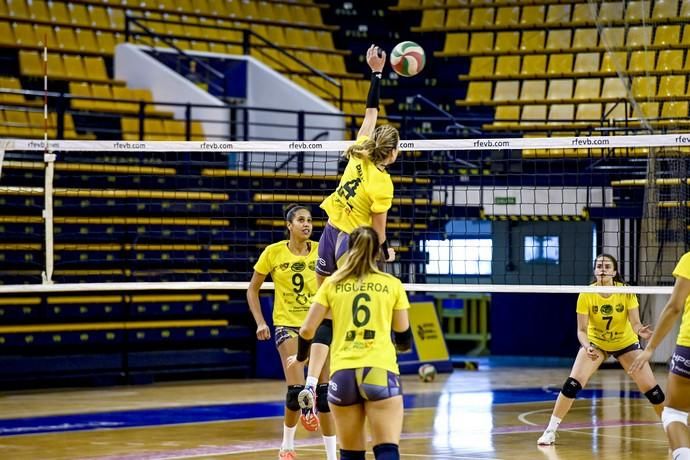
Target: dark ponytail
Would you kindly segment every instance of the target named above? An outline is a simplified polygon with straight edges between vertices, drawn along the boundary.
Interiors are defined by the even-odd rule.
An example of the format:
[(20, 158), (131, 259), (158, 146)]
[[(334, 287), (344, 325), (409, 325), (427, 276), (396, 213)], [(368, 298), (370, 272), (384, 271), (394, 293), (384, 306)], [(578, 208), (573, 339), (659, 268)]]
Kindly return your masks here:
[(296, 213), (301, 210), (305, 210), (309, 212), (310, 212), (309, 209), (304, 206), (297, 204), (294, 203), (287, 205), (285, 209), (285, 213), (284, 217), (286, 222), (291, 223), (294, 218)]

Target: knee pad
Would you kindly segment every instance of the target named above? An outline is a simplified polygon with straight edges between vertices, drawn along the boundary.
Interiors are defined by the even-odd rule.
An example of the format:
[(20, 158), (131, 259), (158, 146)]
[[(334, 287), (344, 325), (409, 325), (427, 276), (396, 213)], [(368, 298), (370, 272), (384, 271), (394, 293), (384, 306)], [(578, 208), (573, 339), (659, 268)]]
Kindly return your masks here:
[(579, 381), (573, 378), (569, 377), (564, 384), (561, 393), (566, 397), (571, 399), (575, 399), (580, 390), (582, 390), (582, 386)]
[(665, 431), (667, 431), (669, 424), (677, 422), (681, 423), (686, 427), (688, 423), (688, 413), (669, 407), (665, 407), (662, 412), (661, 418), (663, 426)]
[(647, 398), (653, 405), (657, 405), (663, 403), (665, 399), (664, 393), (658, 384), (650, 390), (644, 393)]
[(316, 391), (316, 406), (318, 411), (327, 413), (330, 412), (330, 409), (328, 401), (328, 390), (329, 384), (327, 383), (317, 384)]
[(355, 451), (340, 449), (340, 459), (343, 460), (364, 460), (366, 459), (365, 455), (365, 451)]
[(286, 406), (289, 410), (296, 411), (300, 410), (298, 399), (299, 393), (306, 387), (303, 385), (289, 385), (287, 390), (286, 397)]
[(331, 319), (324, 319), (316, 331), (312, 343), (319, 343), (330, 347), (332, 340), (333, 328)]
[(379, 444), (373, 447), (374, 454), (376, 460), (400, 460), (399, 449), (398, 444), (387, 443)]

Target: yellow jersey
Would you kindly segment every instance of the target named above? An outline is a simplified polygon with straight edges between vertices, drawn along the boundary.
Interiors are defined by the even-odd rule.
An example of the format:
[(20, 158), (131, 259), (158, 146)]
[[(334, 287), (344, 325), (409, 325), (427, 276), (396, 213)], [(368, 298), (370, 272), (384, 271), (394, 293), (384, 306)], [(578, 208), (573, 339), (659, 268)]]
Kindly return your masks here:
[(254, 267), (255, 271), (263, 275), (270, 274), (275, 286), (275, 290), (273, 314), (273, 322), (275, 326), (288, 326), (297, 327), (301, 326), (311, 305), (312, 299), (317, 289), (315, 269), (318, 252), (318, 243), (309, 240), (310, 250), (309, 255), (294, 255), (288, 247), (288, 239), (270, 245), (264, 249)]
[[(384, 213), (389, 210), (392, 204), (394, 190), (392, 181), (387, 171), (381, 170), (367, 158), (362, 159), (351, 157), (340, 180), (337, 189), (322, 202), (320, 206), (327, 214), (332, 224), (340, 230), (349, 234), (356, 228), (360, 226), (370, 226), (372, 222), (371, 213)], [(361, 143), (369, 138), (361, 135), (356, 142)]]
[(399, 374), (396, 351), (391, 338), (391, 325), (394, 310), (410, 309), (408, 298), (400, 280), (391, 275), (383, 273), (371, 273), (361, 281), (350, 277), (335, 284), (328, 277), (322, 285), (313, 300), (331, 310), (333, 318), (333, 339), (330, 351), (330, 366), (331, 374), (339, 370), (367, 367), (377, 367)]
[(630, 346), (639, 340), (633, 329), (628, 317), (628, 310), (640, 307), (636, 295), (618, 293), (605, 297), (597, 293), (582, 293), (578, 296), (577, 307), (577, 313), (589, 316), (588, 330), (588, 337), (591, 343), (602, 350), (609, 352), (614, 352)]
[[(684, 311), (682, 317), (681, 324), (676, 344), (687, 347), (690, 347), (690, 296), (685, 301)], [(673, 276), (685, 278), (690, 280), (690, 252), (684, 254), (679, 261), (673, 272)]]

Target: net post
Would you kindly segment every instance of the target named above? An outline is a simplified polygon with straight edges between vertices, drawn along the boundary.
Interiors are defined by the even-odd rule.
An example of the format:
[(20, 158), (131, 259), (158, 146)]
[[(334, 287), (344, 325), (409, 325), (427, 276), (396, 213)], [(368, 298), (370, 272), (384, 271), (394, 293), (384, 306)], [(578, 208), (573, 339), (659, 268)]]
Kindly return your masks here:
[(44, 153), (45, 171), (44, 198), (44, 204), (43, 217), (45, 225), (45, 270), (42, 274), (42, 280), (43, 284), (54, 284), (52, 279), (54, 266), (54, 241), (53, 226), (54, 222), (53, 209), (53, 191), (54, 163), (56, 159), (56, 155), (50, 152), (46, 141), (46, 152)]

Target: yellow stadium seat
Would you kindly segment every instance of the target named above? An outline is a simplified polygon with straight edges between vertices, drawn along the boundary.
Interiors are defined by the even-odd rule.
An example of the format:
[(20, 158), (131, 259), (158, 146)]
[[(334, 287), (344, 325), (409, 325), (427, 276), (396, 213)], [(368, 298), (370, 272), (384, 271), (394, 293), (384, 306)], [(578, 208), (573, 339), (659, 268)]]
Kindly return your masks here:
[(129, 113), (138, 113), (140, 109), (139, 104), (133, 101), (137, 100), (137, 95), (128, 88), (120, 86), (112, 86), (112, 97), (118, 101), (117, 106), (118, 112)]
[(86, 71), (81, 56), (77, 55), (66, 55), (63, 57), (63, 61), (65, 69), (65, 73), (67, 78), (73, 80), (83, 80), (86, 76)]
[(553, 104), (549, 107), (548, 114), (548, 123), (570, 123), (573, 121), (574, 117), (575, 108), (573, 104)]
[(91, 25), (95, 26), (99, 28), (111, 28), (110, 20), (108, 14), (107, 8), (101, 6), (89, 5), (89, 14), (91, 21)]
[(268, 38), (272, 43), (287, 46), (302, 47), (306, 46), (301, 33), (301, 29), (295, 28), (285, 28), (277, 26), (268, 26), (267, 28)]
[(632, 77), (632, 93), (633, 97), (638, 98), (645, 98), (654, 97), (657, 93), (657, 77), (653, 76), (645, 76), (641, 77)]
[(116, 35), (110, 32), (97, 31), (96, 34), (97, 44), (98, 48), (101, 53), (113, 55), (114, 49), (116, 45)]
[(498, 126), (510, 125), (516, 123), (520, 116), (520, 106), (497, 106), (495, 111), (495, 115), (493, 125)]
[(9, 22), (0, 22), (0, 44), (7, 45), (15, 46), (19, 43), (15, 39), (14, 32)]
[(493, 74), (494, 70), (494, 57), (490, 56), (478, 56), (472, 58), (470, 65), (469, 75), (474, 76), (489, 76)]
[(107, 84), (92, 83), (91, 86), (91, 93), (94, 98), (103, 99), (98, 101), (94, 101), (93, 103), (97, 109), (105, 111), (111, 111), (120, 112), (120, 104), (113, 101), (113, 96), (111, 86)]
[(688, 118), (688, 101), (674, 101), (672, 102), (664, 102), (662, 106), (661, 115), (662, 118), (682, 119), (685, 120)]
[(571, 42), (572, 34), (570, 29), (556, 29), (548, 32), (548, 35), (546, 43), (546, 49), (553, 50), (565, 50), (571, 48)]
[(181, 120), (175, 120), (167, 119), (163, 121), (164, 132), (167, 140), (176, 141), (182, 141), (186, 140), (186, 128), (185, 121)]
[(573, 5), (572, 22), (577, 23), (592, 23), (596, 21), (597, 15), (597, 3), (591, 2), (587, 2), (583, 3), (577, 3)]
[(690, 1), (686, 0), (683, 0), (682, 5), (680, 11), (680, 17), (685, 18), (690, 17)]
[[(26, 97), (22, 94), (18, 94), (2, 93), (0, 96), (0, 104), (4, 103), (11, 104), (26, 105)], [(17, 78), (11, 77), (0, 77), (0, 88), (18, 90), (22, 90), (20, 82)]]
[(501, 31), (496, 34), (496, 41), (494, 46), (494, 50), (504, 52), (517, 50), (519, 46), (520, 32), (514, 31)]
[[(580, 49), (591, 48), (597, 45), (598, 39), (597, 29), (593, 28), (578, 28), (575, 29), (572, 46), (573, 49)], [(577, 4), (576, 7), (581, 5)]]
[(601, 33), (599, 44), (602, 47), (607, 48), (616, 47), (620, 47), (624, 46), (625, 38), (625, 29), (622, 27), (614, 27), (610, 28), (602, 28)]
[(603, 83), (601, 98), (622, 98), (627, 96), (626, 84), (620, 78), (616, 77), (614, 78), (605, 78)]
[(321, 12), (320, 8), (308, 6), (303, 6), (305, 13), (310, 24), (319, 25), (323, 25), (323, 21)]
[(121, 119), (121, 128), (123, 135), (123, 140), (137, 140), (141, 139), (140, 134), (139, 123), (139, 119), (135, 118), (123, 117)]
[(156, 140), (163, 141), (168, 140), (164, 126), (162, 120), (158, 119), (150, 118), (146, 118), (144, 121), (144, 140)]
[(687, 24), (683, 26), (683, 33), (681, 43), (685, 45), (686, 45), (690, 44), (690, 24)]
[(652, 35), (653, 31), (651, 26), (633, 26), (628, 29), (628, 33), (627, 37), (626, 46), (636, 47), (643, 46), (647, 46), (651, 45), (652, 41)]
[(467, 88), (467, 95), (465, 98), (466, 101), (473, 102), (487, 102), (491, 100), (491, 91), (492, 83), (489, 81), (471, 81)]
[(0, 15), (4, 16), (8, 16), (9, 14), (7, 5), (5, 0), (0, 0)]
[(519, 81), (499, 81), (495, 83), (494, 95), (493, 100), (498, 101), (513, 101), (518, 99), (519, 87)]
[(654, 42), (655, 45), (674, 45), (680, 43), (680, 25), (664, 25), (656, 27)]
[(21, 23), (15, 23), (13, 26), (15, 40), (17, 45), (32, 46), (36, 45), (38, 42), (35, 35), (33, 27), (29, 24)]
[(90, 80), (95, 81), (105, 81), (109, 80), (109, 79), (103, 58), (99, 56), (84, 56), (84, 63), (86, 74)]
[(59, 27), (55, 29), (56, 34), (56, 38), (58, 41), (58, 46), (61, 50), (70, 51), (79, 51), (81, 50), (74, 33), (74, 29), (66, 27)]
[(659, 89), (657, 95), (660, 96), (672, 96), (685, 95), (686, 83), (686, 79), (685, 75), (664, 75), (660, 79)]
[[(237, 11), (235, 10), (237, 6), (237, 1), (229, 2), (224, 1), (226, 0), (208, 0), (208, 7), (211, 15), (222, 17), (237, 17)], [(230, 12), (227, 7), (231, 7), (232, 9)]]
[(573, 95), (573, 87), (574, 83), (573, 79), (557, 79), (555, 80), (550, 80), (549, 83), (548, 90), (546, 98), (549, 100), (570, 99)]
[(424, 10), (422, 14), (422, 18), (421, 22), (420, 27), (426, 29), (435, 29), (443, 27), (445, 23), (445, 9), (433, 9), (431, 10)]
[(39, 56), (38, 52), (33, 51), (19, 50), (19, 57), (20, 71), (22, 75), (36, 77), (43, 76), (44, 72), (42, 59)]
[(643, 102), (633, 106), (633, 118), (640, 118), (655, 119), (659, 117), (659, 102)]
[(546, 80), (527, 80), (523, 81), (520, 96), (520, 100), (541, 100), (545, 98), (546, 90)]
[(461, 26), (465, 26), (469, 25), (470, 9), (466, 8), (459, 9), (448, 9), (446, 17), (446, 28), (456, 27)]
[(53, 140), (56, 136), (56, 131), (54, 126), (55, 125), (51, 126), (50, 119), (46, 119), (43, 112), (32, 111), (28, 111), (27, 116), (30, 128), (33, 136), (37, 137), (41, 137), (47, 132), (49, 138)]
[(573, 55), (568, 53), (569, 54), (550, 54), (549, 59), (547, 70), (547, 74), (561, 74), (568, 73), (572, 72), (573, 68)]
[(615, 103), (609, 103), (605, 104), (604, 111), (604, 115), (603, 115), (606, 120), (625, 120), (627, 117), (627, 105), (623, 102), (617, 102)]
[(91, 21), (86, 5), (74, 3), (70, 3), (70, 16), (72, 24), (79, 26), (91, 26)]
[(520, 122), (522, 124), (528, 125), (533, 124), (542, 124), (546, 122), (547, 114), (547, 105), (526, 105), (522, 107), (522, 112)]
[(574, 72), (584, 73), (591, 72), (598, 72), (600, 64), (599, 62), (600, 58), (600, 53), (578, 53), (575, 59)]
[(466, 52), (468, 49), (469, 38), (467, 33), (446, 33), (446, 39), (443, 52), (448, 53), (457, 53)]
[(684, 50), (665, 50), (659, 51), (658, 61), (656, 66), (657, 70), (663, 71), (667, 71), (680, 70), (683, 68)]
[(492, 24), (494, 22), (494, 18), (495, 12), (494, 8), (486, 7), (475, 7), (472, 11), (470, 25), (475, 26), (484, 26)]
[(499, 26), (507, 26), (519, 24), (518, 23), (520, 15), (520, 8), (513, 6), (502, 6), (497, 9), (494, 23)]
[(599, 78), (581, 78), (576, 81), (574, 96), (573, 95), (574, 99), (594, 99), (599, 98), (600, 95), (601, 83)]
[(48, 53), (48, 60), (47, 64), (48, 70), (48, 77), (55, 79), (63, 79), (67, 77), (67, 75), (61, 54), (52, 53)]
[(618, 2), (603, 2), (600, 7), (598, 16), (600, 20), (605, 21), (615, 21), (623, 19), (623, 14), (625, 6), (623, 0)]
[(7, 9), (10, 17), (23, 18), (30, 18), (29, 9), (26, 0), (7, 0)]
[(111, 27), (118, 30), (124, 30), (125, 20), (125, 14), (123, 9), (117, 8), (109, 8), (108, 10), (109, 12)]
[(678, 12), (678, 0), (657, 0), (654, 2), (654, 6), (652, 14), (652, 18), (657, 19), (668, 18), (672, 18), (677, 16)]
[(572, 9), (572, 5), (568, 4), (550, 4), (548, 8), (546, 16), (546, 24), (563, 23), (570, 22), (571, 15)]
[(96, 40), (96, 36), (93, 30), (89, 29), (76, 29), (75, 33), (76, 41), (81, 48), (82, 51), (93, 53), (98, 53), (99, 51)]
[(546, 33), (544, 30), (527, 30), (522, 32), (520, 47), (521, 50), (540, 50), (544, 48)]
[(43, 48), (45, 42), (47, 41), (48, 48), (51, 50), (58, 48), (60, 44), (56, 35), (54, 29), (51, 25), (44, 25), (36, 24), (34, 27), (34, 35), (36, 39), (35, 44)]
[(583, 104), (578, 104), (576, 111), (575, 118), (576, 121), (596, 122), (602, 119), (602, 104), (598, 103), (585, 103)]
[(627, 52), (623, 51), (610, 52), (606, 51), (608, 52), (603, 53), (603, 57), (601, 67), (601, 72), (622, 72), (626, 70), (627, 64)]
[(650, 16), (651, 2), (644, 0), (635, 0), (628, 2), (625, 12), (625, 19), (629, 21), (635, 21), (648, 19)]
[(36, 20), (50, 23), (51, 19), (47, 4), (44, 0), (32, 0), (30, 11), (29, 9), (30, 18)]
[(470, 40), (469, 51), (474, 52), (479, 52), (494, 48), (493, 47), (494, 34), (491, 32), (476, 32), (471, 34)]
[(522, 64), (521, 75), (542, 74), (546, 72), (546, 68), (547, 56), (544, 54), (537, 54), (533, 55), (525, 55), (522, 60)]
[(67, 7), (67, 3), (59, 2), (49, 2), (49, 9), (52, 21), (58, 23), (63, 24), (67, 24), (71, 22), (70, 14)]
[[(89, 83), (81, 83), (69, 82), (69, 90), (70, 94), (74, 96), (87, 97), (87, 98), (92, 96)], [(100, 107), (97, 101), (94, 107), (94, 101), (80, 99), (76, 98), (71, 100), (71, 105), (73, 109), (78, 110), (89, 110)]]
[(497, 57), (495, 72), (496, 75), (514, 75), (518, 74), (518, 69), (520, 69), (521, 56), (517, 55), (502, 55)]
[(545, 12), (545, 5), (527, 5), (522, 7), (522, 13), (520, 19), (520, 23), (526, 25), (541, 24), (544, 22)]
[(7, 123), (7, 131), (9, 135), (13, 137), (26, 138), (34, 137), (34, 133), (30, 126), (29, 120), (26, 112), (24, 109), (20, 110), (7, 109), (4, 109), (5, 119)]
[(631, 71), (651, 71), (655, 70), (655, 65), (656, 55), (655, 51), (633, 51), (631, 54), (628, 70)]

